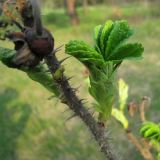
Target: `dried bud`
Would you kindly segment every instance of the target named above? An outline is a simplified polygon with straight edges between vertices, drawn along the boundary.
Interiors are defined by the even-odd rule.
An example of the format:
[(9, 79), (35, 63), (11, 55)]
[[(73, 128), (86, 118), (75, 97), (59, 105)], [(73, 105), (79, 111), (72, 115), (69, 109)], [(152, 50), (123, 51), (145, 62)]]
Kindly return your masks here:
[(137, 106), (135, 102), (131, 102), (128, 104), (128, 108), (129, 114), (131, 117), (135, 117), (134, 116), (137, 110)]
[(54, 47), (54, 40), (51, 34), (48, 30), (44, 29), (43, 28), (43, 32), (41, 36), (38, 36), (35, 30), (31, 28), (27, 28), (29, 29), (26, 29), (25, 33), (25, 37), (28, 44), (31, 50), (35, 55), (41, 59), (42, 59), (53, 51)]

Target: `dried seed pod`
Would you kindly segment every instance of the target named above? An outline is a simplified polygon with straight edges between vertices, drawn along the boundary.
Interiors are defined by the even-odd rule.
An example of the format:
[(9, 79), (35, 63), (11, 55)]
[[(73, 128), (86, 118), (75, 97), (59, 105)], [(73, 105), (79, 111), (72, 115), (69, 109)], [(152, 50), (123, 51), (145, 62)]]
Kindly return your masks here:
[(29, 28), (26, 28), (25, 34), (25, 38), (31, 50), (35, 55), (41, 59), (42, 59), (49, 54), (53, 52), (54, 46), (54, 40), (51, 34), (48, 30), (43, 27), (41, 19), (41, 13), (39, 5), (37, 1), (35, 0), (30, 0), (30, 1), (32, 8), (32, 12), (34, 19), (34, 26)]
[(25, 34), (25, 38), (31, 50), (35, 55), (41, 59), (42, 59), (53, 51), (54, 45), (54, 40), (51, 34), (48, 30), (44, 29), (43, 28), (42, 35), (40, 36), (38, 36), (37, 33), (34, 28), (28, 28), (27, 30), (26, 28)]
[(34, 55), (31, 51), (27, 43), (25, 43), (17, 52), (17, 53), (14, 58), (13, 61), (17, 66), (33, 67), (39, 64), (40, 61), (39, 58)]
[(25, 37), (24, 33), (20, 32), (12, 32), (14, 33), (9, 33), (7, 36), (10, 40), (14, 42), (15, 46), (15, 51), (16, 49), (17, 53), (14, 58), (13, 61), (17, 66), (33, 67), (39, 64), (40, 60), (30, 49), (26, 41), (25, 42)]

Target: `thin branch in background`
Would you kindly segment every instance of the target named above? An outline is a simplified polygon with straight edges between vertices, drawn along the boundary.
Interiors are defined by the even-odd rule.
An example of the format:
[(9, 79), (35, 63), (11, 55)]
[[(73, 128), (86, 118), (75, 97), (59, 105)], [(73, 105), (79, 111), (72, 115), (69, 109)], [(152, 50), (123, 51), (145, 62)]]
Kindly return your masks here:
[(149, 98), (145, 96), (146, 97), (143, 97), (139, 107), (140, 113), (140, 117), (142, 122), (145, 122), (146, 121), (145, 112), (146, 107), (146, 103), (149, 99)]
[(151, 153), (148, 149), (149, 148), (147, 148), (140, 144), (140, 143), (137, 138), (133, 135), (131, 131), (127, 130), (129, 131), (126, 131), (127, 136), (129, 140), (137, 149), (141, 154), (145, 160), (154, 160), (154, 158)]

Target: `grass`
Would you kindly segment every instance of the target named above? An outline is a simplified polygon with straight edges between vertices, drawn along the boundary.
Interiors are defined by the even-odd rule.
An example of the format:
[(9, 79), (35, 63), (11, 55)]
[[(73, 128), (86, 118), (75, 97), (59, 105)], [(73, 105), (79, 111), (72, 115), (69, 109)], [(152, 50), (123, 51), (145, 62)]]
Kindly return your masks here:
[[(63, 112), (68, 108), (61, 104), (55, 99), (49, 101), (48, 98), (52, 95), (42, 87), (29, 79), (24, 73), (6, 68), (4, 65), (0, 64), (0, 121), (0, 159), (5, 160), (83, 160), (104, 160), (103, 156), (98, 151), (94, 142), (90, 137), (88, 132), (83, 124), (76, 118), (66, 122), (66, 119), (73, 114), (69, 111)], [(160, 48), (159, 44), (160, 34), (160, 25), (158, 12), (147, 6), (140, 4), (139, 5), (105, 6), (89, 7), (86, 15), (84, 15), (83, 10), (79, 7), (78, 12), (80, 19), (80, 25), (76, 27), (72, 27), (69, 22), (68, 17), (64, 15), (64, 10), (53, 10), (44, 9), (43, 21), (52, 32), (55, 39), (55, 46), (58, 47), (59, 45), (67, 43), (70, 39), (79, 39), (87, 41), (91, 44), (93, 44), (92, 37), (94, 25), (95, 26), (104, 22), (109, 19), (127, 19), (132, 27), (135, 28), (135, 36), (130, 40), (140, 42), (145, 46), (144, 59), (141, 61), (125, 62), (119, 71), (119, 77), (123, 78), (130, 86), (130, 96), (128, 101), (134, 100), (139, 101), (145, 95), (151, 97), (151, 102), (149, 110), (147, 113), (147, 118), (155, 121), (160, 121), (159, 117), (160, 113), (159, 107), (160, 101), (159, 96), (160, 92), (159, 79), (160, 72), (159, 68), (160, 64), (160, 53), (159, 55)], [(123, 131), (118, 123), (113, 120), (111, 120), (109, 126), (111, 141), (116, 151), (118, 151), (120, 157), (132, 157), (133, 159), (143, 159), (131, 144), (127, 142)], [(87, 88), (83, 73), (85, 69), (82, 65), (73, 58), (65, 61), (66, 73), (69, 76), (74, 76), (71, 84), (76, 87), (80, 86), (78, 94), (80, 97), (88, 99), (89, 102), (92, 102), (92, 98), (88, 95)], [(57, 53), (57, 56), (61, 59), (66, 56), (63, 48), (61, 52)], [(0, 45), (11, 47), (10, 43), (2, 41)], [(133, 129), (138, 128), (141, 121), (136, 120), (137, 124), (134, 125)]]

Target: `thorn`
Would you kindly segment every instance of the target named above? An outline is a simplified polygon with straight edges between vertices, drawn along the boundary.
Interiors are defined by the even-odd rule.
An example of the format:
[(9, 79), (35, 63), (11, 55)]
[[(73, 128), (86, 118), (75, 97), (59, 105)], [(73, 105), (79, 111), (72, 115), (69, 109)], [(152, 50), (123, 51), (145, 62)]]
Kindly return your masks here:
[(59, 97), (59, 98), (61, 102), (62, 103), (67, 104), (67, 102), (63, 94), (62, 93)]
[(66, 121), (68, 121), (77, 116), (77, 114), (75, 112), (73, 115), (66, 119)]
[(122, 61), (114, 65), (114, 71), (121, 65)]
[(60, 99), (64, 97), (65, 96), (61, 93), (59, 96)]
[(75, 77), (73, 76), (66, 78), (67, 81), (69, 81), (73, 78)]
[(77, 92), (81, 86), (81, 84), (79, 87), (71, 89), (73, 90), (73, 92)]
[(72, 90), (75, 94), (77, 92), (79, 88), (73, 88)]
[(67, 106), (67, 101), (65, 99), (61, 99), (61, 103), (66, 104)]
[(57, 96), (53, 95), (49, 97), (48, 100), (50, 100), (54, 98), (57, 98)]
[(73, 56), (68, 56), (70, 57), (67, 57), (59, 61), (60, 65), (61, 64), (66, 60), (72, 57)]
[(80, 102), (84, 104), (88, 103), (87, 99), (80, 99)]
[(62, 45), (60, 46), (54, 50), (53, 49), (53, 54), (54, 54), (59, 51), (61, 50), (61, 48), (65, 45)]
[(20, 23), (14, 20), (11, 21), (22, 31), (26, 30), (25, 29)]

